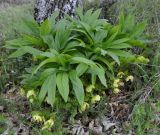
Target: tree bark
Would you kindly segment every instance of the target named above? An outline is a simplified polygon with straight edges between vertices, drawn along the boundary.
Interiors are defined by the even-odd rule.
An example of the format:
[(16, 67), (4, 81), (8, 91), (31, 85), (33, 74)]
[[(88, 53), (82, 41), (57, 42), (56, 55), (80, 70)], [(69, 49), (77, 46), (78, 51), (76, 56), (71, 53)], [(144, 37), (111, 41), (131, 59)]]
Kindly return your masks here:
[(58, 19), (60, 19), (64, 17), (64, 14), (67, 14), (73, 17), (75, 12), (75, 10), (78, 5), (82, 5), (82, 0), (36, 0), (35, 9), (34, 17), (36, 21), (40, 24), (46, 19), (51, 16), (51, 15), (54, 11), (59, 10), (60, 12)]
[[(59, 10), (60, 12), (58, 19), (60, 19), (64, 17), (64, 14), (67, 14), (71, 16), (72, 17), (74, 17), (75, 13), (75, 10), (78, 5), (80, 5), (82, 6), (85, 0), (36, 0), (35, 9), (34, 17), (36, 21), (40, 24), (46, 19), (51, 16), (51, 15), (54, 11)], [(117, 0), (95, 0), (100, 2), (96, 2), (99, 3), (100, 8), (102, 8), (102, 11), (101, 18), (105, 18), (107, 17), (107, 13), (106, 13), (109, 7), (114, 4)], [(93, 0), (93, 2), (91, 0), (91, 4), (92, 3), (97, 3)], [(93, 9), (93, 6), (92, 7)]]

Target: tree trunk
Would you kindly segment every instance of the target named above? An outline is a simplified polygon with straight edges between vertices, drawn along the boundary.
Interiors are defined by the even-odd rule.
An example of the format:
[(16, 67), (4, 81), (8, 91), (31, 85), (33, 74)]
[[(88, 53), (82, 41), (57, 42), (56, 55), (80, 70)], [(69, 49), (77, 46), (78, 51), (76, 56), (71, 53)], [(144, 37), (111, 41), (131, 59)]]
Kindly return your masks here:
[(58, 10), (60, 11), (59, 18), (60, 19), (64, 17), (64, 14), (68, 14), (73, 17), (75, 12), (75, 8), (79, 5), (82, 5), (82, 0), (36, 0), (35, 9), (34, 17), (36, 21), (40, 24), (47, 18), (51, 16), (50, 15), (55, 11)]
[(106, 13), (109, 7), (117, 1), (118, 0), (94, 0), (90, 2), (89, 1), (91, 0), (36, 0), (35, 9), (34, 17), (36, 21), (40, 24), (47, 18), (55, 11), (59, 9), (60, 11), (60, 13), (58, 19), (60, 19), (64, 17), (64, 14), (67, 14), (73, 17), (74, 17), (75, 9), (78, 5), (80, 5), (82, 6), (85, 1), (88, 1), (92, 6), (93, 9), (93, 5), (90, 3), (96, 3), (96, 1), (101, 9), (102, 7), (102, 13), (101, 18), (106, 18), (107, 14), (108, 13)]

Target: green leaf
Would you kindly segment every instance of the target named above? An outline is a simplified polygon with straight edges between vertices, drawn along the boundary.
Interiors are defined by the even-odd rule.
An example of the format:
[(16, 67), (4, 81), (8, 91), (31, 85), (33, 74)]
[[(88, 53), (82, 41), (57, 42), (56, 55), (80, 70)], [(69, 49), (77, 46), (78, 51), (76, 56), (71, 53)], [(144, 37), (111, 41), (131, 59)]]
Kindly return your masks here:
[(99, 66), (96, 66), (89, 68), (88, 73), (97, 75), (99, 78), (102, 84), (106, 87), (107, 87), (105, 75), (105, 71), (102, 66), (98, 65)]
[(35, 36), (39, 36), (39, 25), (38, 24), (33, 17), (34, 16), (28, 15), (30, 16), (24, 16), (26, 17), (23, 16), (21, 25), (16, 27), (18, 30), (19, 31), (22, 33), (29, 34), (30, 36), (30, 34)]
[(138, 40), (130, 40), (129, 43), (130, 44), (133, 46), (142, 47), (140, 48), (145, 48), (146, 47), (144, 43), (142, 42), (144, 41)]
[(33, 55), (34, 56), (40, 55), (42, 52), (43, 54), (43, 52), (35, 48), (28, 46), (24, 46), (26, 47), (22, 47), (26, 50), (26, 52)]
[(57, 18), (59, 14), (59, 10), (56, 11), (55, 10), (49, 19), (50, 24), (54, 27), (54, 25), (56, 22), (56, 18)]
[(44, 80), (45, 79), (50, 75), (56, 72), (56, 69), (54, 68), (49, 68), (45, 70), (41, 73), (39, 81), (40, 80)]
[(92, 66), (96, 65), (95, 64), (93, 61), (82, 57), (74, 57), (70, 59), (74, 62), (72, 63), (82, 63)]
[(121, 50), (115, 50), (111, 49), (113, 50), (109, 50), (109, 52), (114, 54), (115, 55), (122, 57), (133, 57), (135, 55), (133, 55), (129, 52), (128, 52)]
[(54, 43), (54, 40), (52, 35), (44, 35), (46, 36), (42, 36), (43, 42), (47, 44), (49, 48), (53, 48), (52, 49), (54, 48), (52, 44)]
[(81, 81), (78, 77), (76, 71), (72, 70), (71, 72), (70, 70), (69, 77), (72, 83), (73, 89), (75, 93), (77, 99), (80, 105), (83, 105), (84, 101), (84, 90), (83, 85)]
[(31, 43), (29, 44), (38, 45), (36, 46), (41, 46), (45, 45), (42, 39), (42, 38), (37, 37), (30, 35), (23, 35), (23, 38), (27, 41)]
[(124, 13), (122, 11), (120, 14), (119, 25), (120, 25), (120, 29), (122, 32), (124, 28), (125, 20)]
[(111, 42), (115, 39), (118, 34), (119, 30), (118, 32), (119, 28), (120, 27), (117, 28), (116, 26), (115, 29), (116, 27), (116, 31), (113, 35), (112, 34), (106, 42), (106, 44)]
[(123, 38), (116, 40), (112, 42), (112, 45), (116, 45), (126, 42), (130, 40), (129, 38)]
[(135, 22), (135, 16), (132, 14), (130, 14), (125, 17), (125, 22), (123, 32), (130, 32), (134, 30)]
[(88, 65), (82, 63), (78, 65), (76, 69), (76, 70), (78, 77), (79, 77), (84, 74), (87, 70), (88, 69)]
[(113, 44), (111, 44), (104, 49), (123, 49), (132, 48), (132, 46), (126, 43), (122, 43), (118, 44), (111, 45)]
[(24, 48), (20, 48), (14, 52), (8, 56), (10, 57), (8, 58), (14, 58), (19, 57), (25, 54), (26, 54), (26, 50), (22, 49)]
[(85, 19), (83, 17), (83, 10), (80, 6), (76, 9), (76, 13), (80, 19), (81, 20)]
[(40, 34), (41, 36), (48, 35), (51, 31), (51, 27), (52, 23), (51, 25), (50, 22), (47, 18), (40, 26), (39, 31), (40, 29)]
[(91, 18), (92, 18), (91, 21), (93, 21), (99, 18), (101, 11), (101, 9), (96, 9), (98, 10), (94, 11)]
[(59, 72), (61, 73), (57, 73), (56, 79), (56, 83), (60, 94), (63, 98), (66, 103), (68, 101), (69, 89), (69, 83), (68, 74), (65, 72)]
[(17, 39), (6, 41), (5, 44), (6, 44), (5, 47), (9, 49), (19, 49), (19, 47), (27, 45), (28, 45), (32, 44), (26, 40), (22, 38), (17, 38)]
[(27, 53), (29, 53), (35, 56), (39, 55), (43, 52), (41, 51), (39, 51), (39, 50), (29, 46), (25, 46), (18, 49), (18, 50), (12, 53), (9, 57), (10, 58), (14, 58), (19, 57)]
[(57, 58), (55, 57), (51, 57), (53, 58), (49, 58), (41, 62), (35, 70), (33, 74), (36, 74), (39, 69), (46, 64), (54, 62), (58, 61), (57, 60)]
[(108, 55), (109, 56), (119, 64), (117, 65), (120, 65), (120, 61), (119, 60), (118, 55), (117, 55), (113, 52), (111, 51), (113, 50), (106, 50), (108, 51), (104, 50), (101, 50), (101, 54), (105, 56)]
[(114, 75), (113, 67), (109, 61), (106, 61), (108, 60), (102, 57), (97, 57), (97, 61), (98, 60), (104, 63), (109, 69), (112, 73)]
[(131, 34), (131, 38), (136, 37), (137, 37), (144, 32), (145, 28), (147, 24), (148, 23), (145, 22), (141, 23), (135, 26), (132, 33)]
[[(51, 85), (49, 86), (50, 88), (48, 90), (48, 103), (53, 107), (54, 102), (55, 102), (56, 88), (56, 74), (54, 74), (48, 79), (50, 79), (48, 83), (48, 85)], [(50, 84), (50, 83), (51, 83), (52, 84)]]
[(48, 99), (49, 103), (53, 106), (55, 99), (56, 84), (55, 81), (56, 83), (55, 74), (51, 74), (53, 75), (48, 76), (44, 82), (41, 88), (38, 98), (40, 102), (44, 101), (45, 98), (48, 92)]

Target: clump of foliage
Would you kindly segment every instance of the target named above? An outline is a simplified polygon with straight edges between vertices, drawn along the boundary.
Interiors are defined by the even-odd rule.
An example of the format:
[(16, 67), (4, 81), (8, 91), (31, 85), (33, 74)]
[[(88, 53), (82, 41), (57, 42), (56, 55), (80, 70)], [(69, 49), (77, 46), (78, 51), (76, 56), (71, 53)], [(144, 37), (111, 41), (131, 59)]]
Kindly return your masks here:
[(129, 61), (136, 62), (138, 57), (132, 53), (131, 48), (134, 46), (145, 47), (142, 35), (146, 25), (146, 22), (136, 24), (132, 15), (126, 17), (122, 13), (118, 24), (114, 25), (108, 24), (106, 19), (99, 19), (99, 17), (101, 10), (94, 11), (91, 9), (84, 14), (82, 8), (77, 8), (77, 18), (71, 18), (67, 16), (64, 19), (57, 21), (58, 12), (55, 12), (50, 18), (46, 20), (40, 25), (39, 25), (33, 20), (28, 19), (23, 21), (23, 27), (20, 38), (9, 41), (6, 42), (6, 48), (16, 50), (8, 57), (15, 58), (30, 54), (29, 55), (33, 60), (30, 67), (26, 69), (26, 74), (21, 75), (23, 78), (22, 85), (25, 91), (28, 92), (27, 95), (31, 102), (37, 101), (39, 103), (45, 102), (51, 105), (54, 109), (58, 109), (61, 105), (67, 108), (72, 108), (75, 110), (80, 107), (79, 111), (83, 111), (88, 108), (90, 103), (94, 103), (100, 100), (100, 96), (109, 88), (110, 88), (114, 79), (115, 68), (122, 63), (128, 63)]
[[(16, 2), (12, 0), (1, 0), (0, 3), (0, 30), (1, 28), (0, 35), (0, 52), (1, 50), (0, 59), (0, 90), (1, 92), (7, 90), (9, 86), (16, 84), (17, 86), (17, 82), (19, 82), (18, 76), (22, 73), (22, 68), (23, 70), (24, 66), (29, 64), (27, 62), (24, 64), (24, 62), (22, 62), (27, 60), (23, 57), (16, 59), (7, 59), (7, 57), (9, 54), (9, 50), (5, 50), (7, 49), (3, 48), (4, 42), (5, 40), (12, 39), (18, 36), (18, 30), (17, 30), (21, 23), (21, 16), (27, 15), (28, 14), (32, 14), (32, 6), (33, 0), (32, 2), (27, 0), (24, 0), (18, 3), (18, 5), (16, 5), (19, 0)], [(23, 63), (22, 65), (20, 64)]]
[[(136, 0), (120, 0), (122, 1), (117, 1), (117, 2), (111, 9), (111, 13), (109, 14), (113, 17), (118, 15), (122, 10), (127, 14), (131, 14), (130, 13), (135, 15), (135, 20), (136, 22), (140, 22), (145, 19), (147, 19), (148, 24), (146, 28), (145, 33), (149, 34), (152, 38), (149, 42), (149, 48), (143, 52), (143, 56), (149, 57), (150, 61), (150, 62), (141, 64), (141, 63), (134, 65), (131, 66), (133, 67), (128, 68), (134, 75), (137, 80), (137, 82), (134, 86), (135, 92), (134, 90), (135, 95), (134, 96), (138, 98), (140, 92), (143, 95), (148, 94), (141, 99), (143, 99), (145, 103), (142, 103), (144, 102), (138, 100), (134, 105), (134, 109), (132, 119), (132, 126), (137, 135), (152, 134), (158, 134), (159, 130), (159, 125), (156, 121), (160, 120), (158, 116), (157, 118), (157, 112), (159, 111), (154, 111), (159, 109), (156, 105), (153, 110), (153, 106), (159, 102), (159, 88), (160, 84), (159, 71), (159, 35), (160, 35), (159, 30), (160, 25), (159, 21), (158, 12), (160, 8), (160, 1), (158, 0), (151, 1), (149, 0), (140, 0), (142, 1)], [(151, 87), (151, 88), (150, 92), (146, 87)], [(144, 120), (140, 119), (142, 118), (146, 120)]]

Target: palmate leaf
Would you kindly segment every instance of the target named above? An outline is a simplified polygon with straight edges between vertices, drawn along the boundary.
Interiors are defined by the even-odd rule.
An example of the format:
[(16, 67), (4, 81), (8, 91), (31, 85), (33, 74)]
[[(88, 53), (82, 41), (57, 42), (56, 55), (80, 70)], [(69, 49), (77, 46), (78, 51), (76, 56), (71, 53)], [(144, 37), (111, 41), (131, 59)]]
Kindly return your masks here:
[(68, 101), (69, 89), (69, 78), (67, 73), (65, 72), (59, 72), (58, 74), (57, 72), (56, 78), (56, 82), (58, 90), (60, 94), (63, 98), (66, 103)]
[(44, 82), (41, 88), (38, 98), (40, 102), (44, 101), (44, 100), (48, 93), (48, 100), (49, 104), (51, 104), (53, 108), (53, 105), (55, 100), (56, 86), (56, 74), (55, 73), (50, 75), (49, 75)]
[(70, 81), (71, 79), (72, 86), (76, 97), (80, 105), (83, 105), (84, 101), (84, 95), (85, 97), (83, 85), (81, 80), (79, 79), (77, 74), (76, 71), (72, 70), (71, 72), (70, 70), (69, 77)]

